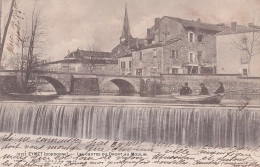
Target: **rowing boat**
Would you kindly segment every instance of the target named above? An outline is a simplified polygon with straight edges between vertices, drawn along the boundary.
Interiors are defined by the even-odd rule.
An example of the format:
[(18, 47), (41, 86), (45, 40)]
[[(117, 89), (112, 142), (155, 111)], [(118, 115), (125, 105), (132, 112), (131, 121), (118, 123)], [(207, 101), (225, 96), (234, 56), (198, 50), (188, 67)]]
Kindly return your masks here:
[(224, 96), (225, 94), (223, 93), (221, 94), (204, 95), (187, 95), (183, 96), (179, 95), (174, 95), (174, 96), (179, 102), (190, 103), (207, 104), (219, 104)]

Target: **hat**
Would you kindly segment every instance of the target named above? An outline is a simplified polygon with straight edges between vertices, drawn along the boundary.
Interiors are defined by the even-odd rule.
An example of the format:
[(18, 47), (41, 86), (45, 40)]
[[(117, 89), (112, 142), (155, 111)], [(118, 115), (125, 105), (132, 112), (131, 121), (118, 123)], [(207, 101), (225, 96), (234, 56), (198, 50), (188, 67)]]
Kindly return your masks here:
[(201, 86), (205, 86), (205, 84), (203, 83), (198, 84)]

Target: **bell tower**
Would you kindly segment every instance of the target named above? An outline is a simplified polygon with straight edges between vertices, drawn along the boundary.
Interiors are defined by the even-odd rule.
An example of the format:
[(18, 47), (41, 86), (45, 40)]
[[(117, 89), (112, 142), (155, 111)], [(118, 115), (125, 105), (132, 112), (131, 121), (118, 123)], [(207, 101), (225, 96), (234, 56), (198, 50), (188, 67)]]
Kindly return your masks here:
[(125, 6), (125, 13), (123, 27), (122, 34), (120, 38), (120, 43), (125, 41), (129, 39), (130, 38), (132, 38), (130, 31), (130, 29), (128, 17), (127, 8), (127, 3)]

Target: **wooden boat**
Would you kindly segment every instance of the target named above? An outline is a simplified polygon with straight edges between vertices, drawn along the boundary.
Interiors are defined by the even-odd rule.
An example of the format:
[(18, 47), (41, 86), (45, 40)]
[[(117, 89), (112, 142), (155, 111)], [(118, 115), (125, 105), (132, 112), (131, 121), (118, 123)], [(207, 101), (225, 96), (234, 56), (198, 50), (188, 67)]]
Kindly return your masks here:
[(8, 93), (10, 94), (1, 95), (0, 100), (1, 98), (1, 101), (7, 100), (16, 101), (45, 101), (52, 100), (58, 97), (58, 95), (56, 94), (28, 94), (12, 93)]
[(191, 103), (195, 104), (193, 103), (202, 104), (219, 104), (224, 96), (226, 94), (214, 94), (210, 95), (183, 95), (185, 96), (176, 95), (174, 96), (178, 101), (186, 103)]

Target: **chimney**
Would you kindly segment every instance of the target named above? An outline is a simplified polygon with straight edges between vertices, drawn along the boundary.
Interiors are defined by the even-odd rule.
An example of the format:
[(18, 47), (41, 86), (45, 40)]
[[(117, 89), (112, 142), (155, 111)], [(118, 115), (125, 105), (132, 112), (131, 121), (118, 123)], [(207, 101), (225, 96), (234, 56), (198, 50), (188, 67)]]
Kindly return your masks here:
[(231, 29), (232, 31), (236, 31), (237, 27), (237, 22), (231, 22)]
[(158, 29), (159, 27), (160, 22), (160, 18), (155, 18), (155, 29)]
[(199, 19), (198, 17), (197, 22), (199, 22), (200, 24), (201, 20), (200, 17)]
[(248, 23), (248, 27), (253, 27), (254, 25), (254, 23)]

